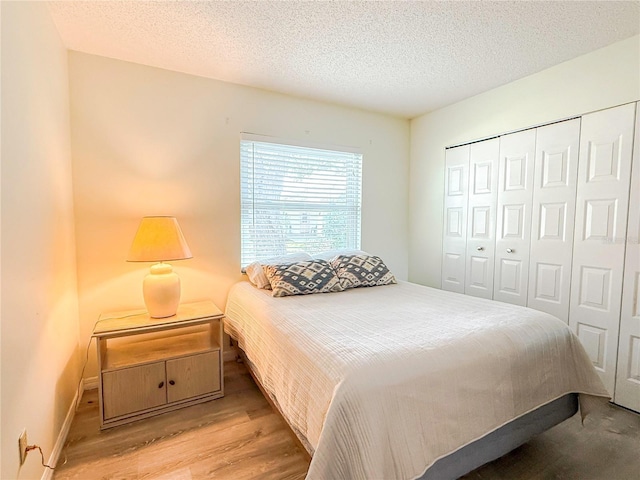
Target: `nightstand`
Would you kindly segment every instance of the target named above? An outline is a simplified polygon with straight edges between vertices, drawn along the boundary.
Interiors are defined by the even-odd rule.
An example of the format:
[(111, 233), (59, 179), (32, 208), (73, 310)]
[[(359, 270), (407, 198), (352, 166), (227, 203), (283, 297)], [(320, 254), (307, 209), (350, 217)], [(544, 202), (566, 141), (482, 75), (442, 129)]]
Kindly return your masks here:
[(176, 409), (219, 398), (224, 395), (222, 349), (223, 328), (222, 324), (223, 314), (211, 301), (181, 304), (175, 316), (158, 319), (152, 318), (142, 310), (102, 313), (92, 335), (97, 341), (100, 427), (105, 429)]

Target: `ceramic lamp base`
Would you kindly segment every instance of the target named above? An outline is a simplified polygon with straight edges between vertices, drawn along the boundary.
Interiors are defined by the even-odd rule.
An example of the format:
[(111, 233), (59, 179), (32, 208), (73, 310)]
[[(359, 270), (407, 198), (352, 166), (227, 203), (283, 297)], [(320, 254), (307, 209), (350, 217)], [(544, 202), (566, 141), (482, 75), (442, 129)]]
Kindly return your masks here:
[(149, 314), (152, 318), (163, 318), (172, 316), (176, 314), (180, 299), (181, 290), (179, 277), (172, 269), (171, 265), (164, 263), (159, 263), (151, 267), (150, 272), (144, 279), (143, 284), (143, 295), (146, 307)]

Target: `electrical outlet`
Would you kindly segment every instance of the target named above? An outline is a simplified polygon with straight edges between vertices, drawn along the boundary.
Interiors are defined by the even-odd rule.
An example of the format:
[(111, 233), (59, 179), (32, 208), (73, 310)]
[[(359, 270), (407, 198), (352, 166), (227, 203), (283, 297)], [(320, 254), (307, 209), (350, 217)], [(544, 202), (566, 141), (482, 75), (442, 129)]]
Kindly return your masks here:
[(23, 429), (23, 431), (19, 437), (18, 441), (20, 458), (20, 465), (23, 465), (25, 461), (27, 453), (27, 434), (26, 429)]

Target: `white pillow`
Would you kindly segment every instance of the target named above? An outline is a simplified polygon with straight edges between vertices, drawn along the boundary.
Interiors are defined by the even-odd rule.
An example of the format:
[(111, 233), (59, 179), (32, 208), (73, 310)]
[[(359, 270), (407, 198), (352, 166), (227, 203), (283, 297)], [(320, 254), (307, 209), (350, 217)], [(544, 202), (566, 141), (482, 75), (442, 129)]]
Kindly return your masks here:
[(334, 258), (339, 255), (369, 255), (368, 253), (361, 250), (353, 249), (332, 249), (334, 250), (329, 250), (313, 255), (313, 258), (318, 259), (327, 260), (325, 261), (330, 261)]
[(274, 265), (298, 262), (301, 261), (311, 260), (312, 258), (307, 252), (298, 252), (297, 253), (289, 254), (256, 261), (248, 265), (245, 269), (247, 275), (252, 284), (261, 289), (271, 289), (270, 283), (263, 269), (263, 266), (268, 265)]

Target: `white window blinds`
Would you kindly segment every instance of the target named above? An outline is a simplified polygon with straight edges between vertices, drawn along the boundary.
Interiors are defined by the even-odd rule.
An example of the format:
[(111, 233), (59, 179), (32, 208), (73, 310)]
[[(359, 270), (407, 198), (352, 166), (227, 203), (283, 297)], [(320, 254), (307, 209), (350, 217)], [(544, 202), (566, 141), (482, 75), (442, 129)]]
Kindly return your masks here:
[(241, 261), (243, 267), (258, 259), (302, 251), (313, 254), (325, 250), (343, 248), (360, 248), (362, 154), (355, 151), (343, 151), (314, 148), (278, 143), (253, 135), (243, 134), (241, 141)]

